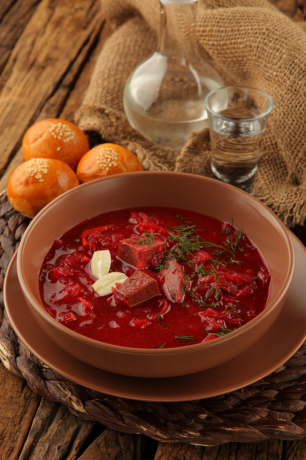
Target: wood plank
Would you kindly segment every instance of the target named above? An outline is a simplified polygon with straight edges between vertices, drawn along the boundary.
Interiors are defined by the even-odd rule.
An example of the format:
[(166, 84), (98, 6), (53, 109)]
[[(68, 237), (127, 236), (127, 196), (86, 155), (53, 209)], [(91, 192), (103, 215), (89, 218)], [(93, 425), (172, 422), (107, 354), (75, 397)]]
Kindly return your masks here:
[[(200, 446), (194, 446), (186, 444), (180, 443), (165, 443), (159, 442), (158, 445), (154, 460), (201, 460), (204, 448)], [(213, 451), (215, 451), (216, 447), (212, 447)], [(209, 460), (215, 460), (213, 457)]]
[(15, 0), (1, 0), (0, 5), (0, 20), (1, 22), (3, 18), (7, 13), (12, 6), (14, 4)]
[(301, 439), (303, 440), (295, 441), (287, 441), (285, 442), (286, 446), (286, 454), (284, 458), (284, 460), (306, 460), (306, 439)]
[(283, 452), (283, 440), (271, 440), (258, 443), (230, 443), (217, 446), (212, 448), (206, 447), (203, 454), (203, 460), (281, 460)]
[(141, 443), (141, 436), (117, 432), (108, 428), (97, 438), (93, 442), (79, 458), (79, 460), (97, 460), (101, 459), (106, 460), (141, 460), (141, 450), (139, 447)]
[(5, 66), (16, 43), (35, 11), (38, 4), (39, 4), (40, 0), (17, 0), (5, 15), (0, 25), (0, 74)]
[[(111, 33), (110, 26), (106, 23), (101, 32), (103, 19), (101, 14), (101, 24), (98, 24), (92, 35), (90, 40), (87, 45), (82, 51), (69, 72), (65, 77), (58, 91), (47, 101), (38, 117), (35, 121), (47, 118), (62, 118), (74, 122), (74, 114), (81, 104), (86, 90), (89, 84), (92, 73), (98, 56), (106, 40)], [(0, 191), (4, 190), (7, 186), (9, 178), (13, 171), (17, 167), (24, 161), (22, 149), (20, 148), (9, 164), (5, 172), (0, 181)], [(89, 59), (81, 73), (66, 103), (67, 95), (74, 81), (73, 76), (77, 76), (79, 70), (87, 59), (88, 52), (95, 44), (97, 39), (97, 43)]]
[(283, 458), (284, 448), (284, 446), (285, 442), (281, 440), (271, 439), (271, 440), (258, 443), (255, 444), (256, 448), (256, 460), (279, 460)]
[(72, 91), (59, 117), (69, 121), (74, 122), (74, 117), (75, 113), (81, 105), (86, 91), (89, 85), (94, 68), (98, 57), (107, 39), (111, 34), (111, 29), (107, 21), (106, 22), (101, 33), (96, 46), (78, 79), (75, 86)]
[(41, 397), (34, 393), (26, 384), (24, 380), (10, 373), (0, 364), (0, 418), (0, 460), (16, 460), (25, 440), (34, 415), (40, 402)]
[[(185, 444), (163, 443), (159, 442), (157, 450), (155, 455), (154, 460), (281, 460), (283, 452), (283, 441), (275, 440), (271, 440), (259, 443), (229, 443), (218, 446), (208, 447), (196, 446)], [(294, 456), (289, 458), (285, 460), (293, 460)], [(297, 459), (300, 460), (304, 460), (304, 456)]]
[(87, 421), (73, 415), (69, 412), (68, 408), (58, 403), (42, 398), (40, 405), (34, 418), (28, 435), (20, 456), (18, 460), (53, 460), (57, 458), (73, 460), (79, 457), (82, 450), (83, 445), (90, 436), (97, 424), (94, 422)]
[[(57, 90), (50, 99), (47, 100), (38, 116), (34, 122), (47, 118), (64, 118), (73, 121), (73, 113), (78, 108), (82, 101), (86, 89), (89, 83), (92, 71), (99, 52), (110, 33), (110, 27), (102, 28), (104, 22), (102, 13), (99, 18), (94, 27), (88, 41), (79, 54), (77, 58), (73, 63), (61, 82)], [(0, 191), (4, 190), (7, 186), (9, 178), (13, 171), (17, 167), (24, 161), (22, 150), (20, 147), (7, 167), (0, 181)], [(68, 96), (74, 87), (71, 97)], [(1, 136), (0, 138), (0, 146), (1, 144)], [(68, 102), (66, 103), (68, 97)]]
[(0, 78), (0, 86), (2, 90), (0, 96), (0, 143), (2, 154), (0, 160), (0, 173), (3, 174), (10, 160), (20, 147), (23, 134), (37, 117), (47, 100), (55, 93), (64, 77), (88, 40), (96, 26), (101, 20), (100, 0), (67, 0), (63, 2), (59, 0), (42, 0), (16, 45)]

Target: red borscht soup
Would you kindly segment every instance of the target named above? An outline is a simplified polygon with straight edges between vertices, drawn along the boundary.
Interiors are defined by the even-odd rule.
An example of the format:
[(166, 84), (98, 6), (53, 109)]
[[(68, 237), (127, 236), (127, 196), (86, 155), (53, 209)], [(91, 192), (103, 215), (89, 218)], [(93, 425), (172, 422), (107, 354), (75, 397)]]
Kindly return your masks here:
[(249, 322), (265, 309), (269, 295), (270, 275), (262, 255), (245, 234), (230, 223), (226, 223), (205, 215), (181, 209), (145, 207), (105, 213), (76, 225), (55, 241), (44, 259), (39, 279), (40, 294), (45, 310), (58, 321), (75, 332), (96, 340), (121, 346), (141, 348), (173, 348), (210, 341), (229, 333)]

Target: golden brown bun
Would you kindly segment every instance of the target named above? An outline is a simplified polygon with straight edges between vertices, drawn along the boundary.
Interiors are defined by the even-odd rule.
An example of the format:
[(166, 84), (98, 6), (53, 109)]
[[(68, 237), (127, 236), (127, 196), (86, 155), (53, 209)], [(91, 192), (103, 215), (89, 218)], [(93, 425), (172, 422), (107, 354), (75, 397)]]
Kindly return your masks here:
[(46, 119), (36, 123), (29, 128), (25, 134), (22, 144), (23, 153), (25, 160), (29, 160), (33, 158), (48, 158), (60, 160), (66, 163), (75, 170), (81, 157), (89, 150), (89, 143), (84, 133), (75, 125), (67, 121), (59, 119)]
[(21, 213), (29, 217), (33, 217), (45, 206), (55, 198), (67, 191), (79, 185), (78, 178), (72, 169), (66, 164), (59, 160), (47, 159), (33, 159), (23, 163), (15, 169), (10, 177), (7, 189), (8, 198), (13, 207)]
[(143, 167), (137, 157), (132, 153), (119, 145), (113, 144), (103, 144), (95, 147), (82, 157), (77, 168), (77, 175), (81, 183), (108, 176), (121, 173), (137, 171), (143, 171)]

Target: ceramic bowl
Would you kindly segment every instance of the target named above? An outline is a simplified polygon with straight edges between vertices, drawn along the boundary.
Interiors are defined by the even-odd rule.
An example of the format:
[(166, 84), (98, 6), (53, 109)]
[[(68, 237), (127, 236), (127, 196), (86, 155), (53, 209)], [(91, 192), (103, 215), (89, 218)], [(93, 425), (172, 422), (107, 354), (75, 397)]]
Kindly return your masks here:
[[(63, 349), (80, 360), (99, 368), (115, 373), (138, 377), (167, 377), (191, 374), (216, 366), (233, 358), (255, 342), (269, 329), (283, 306), (294, 273), (294, 249), (285, 228), (276, 216), (258, 200), (239, 189), (213, 179), (200, 176), (169, 172), (140, 172), (113, 176), (87, 183), (72, 190), (59, 197), (42, 210), (30, 224), (22, 239), (18, 252), (18, 276), (23, 294), (31, 312), (44, 332)], [(45, 311), (41, 304), (38, 285), (39, 272), (45, 256), (54, 241), (70, 228), (84, 220), (105, 212), (141, 206), (164, 206), (182, 208), (206, 214), (224, 221), (230, 222), (232, 218), (237, 228), (241, 228), (261, 251), (269, 267), (272, 278), (270, 297), (265, 310), (249, 323), (229, 334), (209, 342), (171, 349), (143, 349), (123, 347), (96, 341), (74, 332), (58, 322)]]

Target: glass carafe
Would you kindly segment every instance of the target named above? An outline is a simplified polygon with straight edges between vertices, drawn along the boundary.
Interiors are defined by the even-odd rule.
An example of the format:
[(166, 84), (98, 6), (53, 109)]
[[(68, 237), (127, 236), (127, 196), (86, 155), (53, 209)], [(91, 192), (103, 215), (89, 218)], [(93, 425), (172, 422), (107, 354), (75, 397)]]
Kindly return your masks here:
[(189, 134), (194, 131), (199, 131), (208, 126), (205, 98), (208, 92), (225, 85), (217, 71), (203, 59), (198, 57), (195, 53), (193, 45), (195, 41), (194, 31), (197, 5), (197, 0), (160, 0), (161, 23), (158, 49), (153, 55), (134, 70), (127, 81), (124, 92), (124, 107), (127, 118), (132, 127), (145, 138), (163, 148), (180, 150), (184, 145)]

